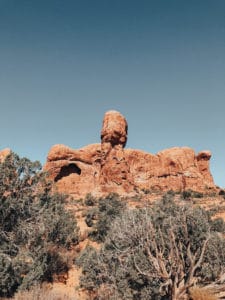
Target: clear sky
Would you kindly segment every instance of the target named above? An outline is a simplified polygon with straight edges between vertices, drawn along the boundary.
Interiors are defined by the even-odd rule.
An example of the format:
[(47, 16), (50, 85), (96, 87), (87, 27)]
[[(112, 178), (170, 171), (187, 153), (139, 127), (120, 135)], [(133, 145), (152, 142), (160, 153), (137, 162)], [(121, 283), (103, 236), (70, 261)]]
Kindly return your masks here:
[(26, 156), (33, 160), (39, 160), (44, 163), (48, 151), (53, 144), (62, 143), (73, 148), (78, 148), (91, 143), (99, 142), (101, 125), (104, 112), (111, 109), (119, 110), (126, 116), (129, 126), (128, 147), (140, 149), (155, 153), (163, 149), (175, 146), (189, 146), (198, 151), (208, 149), (212, 151), (211, 170), (217, 184), (225, 188), (225, 20), (225, 0), (54, 0), (0, 0), (0, 148), (9, 147), (21, 156)]

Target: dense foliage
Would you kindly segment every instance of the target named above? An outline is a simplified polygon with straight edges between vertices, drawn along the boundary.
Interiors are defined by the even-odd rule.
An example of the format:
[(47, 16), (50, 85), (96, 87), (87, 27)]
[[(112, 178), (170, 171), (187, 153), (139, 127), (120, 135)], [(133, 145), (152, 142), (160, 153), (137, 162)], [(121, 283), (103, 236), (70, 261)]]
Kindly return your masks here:
[(172, 299), (181, 300), (186, 298), (190, 288), (196, 283), (206, 285), (219, 279), (225, 271), (225, 241), (223, 233), (224, 221), (212, 221), (208, 213), (201, 208), (174, 204), (172, 195), (165, 195), (162, 200), (155, 204), (152, 208), (138, 209), (129, 209), (122, 215), (115, 219), (100, 251), (88, 247), (77, 262), (84, 267), (80, 282), (83, 287), (97, 293), (97, 299), (147, 299)]
[(85, 204), (92, 207), (87, 211), (85, 221), (88, 226), (93, 228), (90, 233), (90, 237), (95, 240), (99, 242), (103, 242), (111, 226), (114, 219), (121, 214), (122, 214), (125, 209), (125, 202), (122, 201), (118, 194), (112, 193), (107, 196), (103, 198), (97, 199), (93, 198), (89, 193), (85, 200)]
[(76, 222), (73, 216), (64, 209), (65, 196), (50, 193), (51, 187), (47, 182), (38, 162), (32, 162), (25, 158), (20, 158), (15, 154), (11, 153), (0, 166), (0, 297), (13, 295), (18, 288), (23, 289), (28, 288), (32, 285), (45, 280), (51, 281), (54, 273), (59, 273), (68, 269), (68, 265), (62, 253), (73, 244), (78, 243), (78, 230)]

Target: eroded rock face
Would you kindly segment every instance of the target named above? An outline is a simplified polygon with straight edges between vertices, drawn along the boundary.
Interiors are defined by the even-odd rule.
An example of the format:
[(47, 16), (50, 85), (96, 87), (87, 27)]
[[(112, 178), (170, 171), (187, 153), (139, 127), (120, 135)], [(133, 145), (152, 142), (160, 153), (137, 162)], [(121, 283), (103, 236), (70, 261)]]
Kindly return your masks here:
[(115, 145), (120, 145), (123, 147), (125, 147), (127, 139), (127, 133), (128, 127), (127, 122), (124, 116), (118, 112), (116, 111), (110, 111), (106, 112), (104, 117), (103, 122), (101, 133), (101, 140), (102, 144), (105, 144), (110, 143), (112, 147), (117, 146)]
[(68, 193), (77, 198), (83, 197), (88, 193), (99, 196), (112, 192), (116, 192), (120, 194), (132, 194), (139, 190), (159, 190), (163, 191), (170, 190), (181, 191), (189, 189), (203, 192), (207, 189), (214, 189), (215, 187), (209, 168), (209, 161), (212, 154), (208, 151), (202, 151), (196, 155), (193, 149), (186, 147), (177, 147), (164, 150), (154, 155), (143, 151), (130, 149), (124, 149), (127, 139), (127, 121), (119, 112), (113, 111), (109, 111), (104, 116), (101, 134), (101, 144), (93, 144), (77, 150), (70, 149), (69, 147), (62, 145), (56, 145), (52, 147), (48, 155), (46, 164), (44, 169), (49, 172), (50, 179), (54, 180), (59, 191)]
[(98, 185), (99, 172), (100, 168), (99, 166), (101, 150), (101, 144), (92, 144), (78, 150), (74, 150), (67, 147), (63, 145), (56, 145), (51, 148), (47, 158), (47, 161), (43, 169), (49, 173), (49, 177), (55, 182), (57, 187), (60, 192), (68, 193), (77, 197), (80, 197), (91, 191), (96, 191), (96, 188)]

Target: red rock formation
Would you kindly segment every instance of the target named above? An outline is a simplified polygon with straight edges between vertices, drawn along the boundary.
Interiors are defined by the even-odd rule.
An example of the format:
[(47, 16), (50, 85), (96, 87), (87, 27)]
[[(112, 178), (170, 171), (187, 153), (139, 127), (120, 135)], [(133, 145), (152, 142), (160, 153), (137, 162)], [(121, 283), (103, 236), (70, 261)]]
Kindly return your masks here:
[(207, 189), (211, 189), (215, 187), (209, 168), (209, 161), (212, 154), (208, 151), (203, 151), (196, 155), (193, 149), (186, 147), (177, 147), (164, 150), (154, 155), (138, 150), (124, 149), (127, 139), (127, 124), (126, 119), (118, 112), (114, 111), (110, 111), (105, 114), (101, 134), (101, 144), (95, 144), (87, 146), (78, 150), (74, 150), (62, 145), (57, 145), (52, 147), (48, 155), (46, 164), (44, 169), (48, 171), (51, 179), (54, 180), (59, 191), (68, 193), (76, 197), (84, 197), (88, 192), (99, 196), (111, 192), (116, 192), (120, 194), (125, 194), (132, 193), (138, 190), (148, 190), (155, 189), (165, 191), (170, 189), (180, 191), (190, 189), (204, 192)]
[(123, 147), (125, 147), (127, 139), (127, 133), (128, 127), (126, 119), (118, 112), (116, 111), (107, 111), (104, 117), (103, 124), (101, 132), (101, 137), (102, 145), (107, 144), (105, 143), (110, 143), (112, 147), (117, 146), (115, 145), (120, 145)]
[(2, 163), (5, 159), (11, 152), (11, 150), (12, 149), (6, 148), (0, 151), (0, 163)]

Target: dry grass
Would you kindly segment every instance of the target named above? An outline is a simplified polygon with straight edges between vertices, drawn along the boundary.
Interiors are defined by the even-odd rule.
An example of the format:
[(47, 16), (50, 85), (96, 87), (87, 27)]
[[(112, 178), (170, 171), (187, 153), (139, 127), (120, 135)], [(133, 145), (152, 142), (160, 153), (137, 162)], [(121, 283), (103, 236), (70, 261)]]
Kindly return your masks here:
[(211, 291), (210, 290), (199, 287), (195, 286), (197, 287), (193, 287), (190, 291), (190, 297), (191, 295), (190, 299), (195, 300), (218, 300), (217, 296)]
[(89, 296), (86, 292), (79, 288), (79, 278), (81, 274), (81, 269), (73, 266), (69, 271), (68, 278), (65, 283), (59, 282), (54, 282), (53, 284), (49, 283), (44, 283), (40, 286), (38, 285), (34, 287), (29, 291), (21, 291), (15, 294), (14, 298), (8, 299), (0, 299), (1, 300), (90, 300)]
[(75, 300), (77, 299), (73, 296), (72, 296), (65, 292), (65, 290), (59, 291), (52, 290), (50, 287), (46, 286), (42, 287), (38, 286), (36, 286), (31, 290), (27, 291), (19, 292), (14, 296), (13, 300)]

